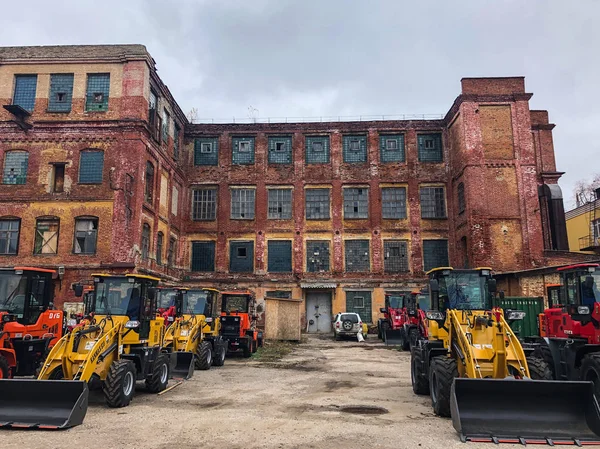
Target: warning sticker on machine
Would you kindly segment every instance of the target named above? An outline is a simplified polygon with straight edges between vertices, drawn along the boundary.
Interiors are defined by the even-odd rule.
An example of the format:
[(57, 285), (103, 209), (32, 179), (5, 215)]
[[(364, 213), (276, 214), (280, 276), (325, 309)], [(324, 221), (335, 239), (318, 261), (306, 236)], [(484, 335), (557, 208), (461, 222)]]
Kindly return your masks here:
[(85, 343), (85, 350), (89, 351), (90, 350), (92, 349), (96, 342), (96, 340), (91, 340)]

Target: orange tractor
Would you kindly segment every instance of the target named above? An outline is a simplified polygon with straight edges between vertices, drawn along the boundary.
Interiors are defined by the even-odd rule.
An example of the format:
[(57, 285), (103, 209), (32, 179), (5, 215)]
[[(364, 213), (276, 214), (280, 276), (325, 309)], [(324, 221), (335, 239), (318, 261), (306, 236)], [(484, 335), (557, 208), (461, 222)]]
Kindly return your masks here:
[(62, 336), (64, 324), (64, 315), (62, 311), (53, 310), (53, 291), (52, 278), (53, 270), (27, 267), (16, 267), (9, 269), (0, 269), (0, 379), (11, 378), (15, 376), (25, 376), (36, 375), (49, 350)]
[(228, 340), (228, 350), (233, 352), (241, 350), (244, 357), (250, 357), (252, 353), (256, 352), (257, 348), (263, 346), (263, 333), (256, 327), (258, 316), (255, 314), (262, 311), (261, 306), (257, 306), (254, 293), (250, 291), (226, 291), (221, 293), (222, 298), (220, 335), (224, 340)]

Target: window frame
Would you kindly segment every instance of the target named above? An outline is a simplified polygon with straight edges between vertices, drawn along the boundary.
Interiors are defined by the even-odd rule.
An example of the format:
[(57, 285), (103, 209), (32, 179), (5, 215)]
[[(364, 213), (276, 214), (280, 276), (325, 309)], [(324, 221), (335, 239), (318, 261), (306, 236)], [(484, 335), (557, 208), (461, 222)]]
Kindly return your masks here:
[[(33, 251), (33, 255), (53, 256), (58, 254), (59, 244), (60, 218), (55, 216), (47, 216), (45, 217), (37, 217), (35, 224), (35, 231)], [(48, 240), (44, 240), (44, 236), (40, 232), (39, 228), (40, 224), (46, 222), (44, 223), (51, 223), (56, 225), (56, 230), (52, 236)], [(48, 245), (48, 244), (52, 239), (56, 239), (56, 248), (55, 252), (45, 253), (43, 252), (43, 248)], [(41, 245), (39, 248), (39, 253), (37, 250), (39, 237), (41, 240)]]
[[(383, 239), (384, 273), (409, 273), (410, 271), (409, 249), (408, 240), (396, 239)], [(388, 251), (395, 247), (399, 248), (399, 256), (389, 256)], [(394, 269), (395, 267), (390, 266), (394, 257), (398, 257), (398, 269)], [(402, 253), (404, 250), (405, 262), (402, 261)]]
[[(216, 242), (213, 240), (201, 240), (199, 241), (191, 241), (192, 245), (190, 255), (190, 272), (208, 273), (215, 272), (216, 246)], [(201, 249), (202, 245), (206, 245), (210, 247), (212, 252), (212, 259), (210, 262), (210, 269), (195, 269), (194, 260), (195, 260), (195, 248)]]
[[(307, 135), (305, 138), (305, 165), (320, 164), (329, 164), (331, 160), (330, 139), (330, 135)], [(320, 144), (320, 149), (315, 148)]]
[[(0, 219), (0, 223), (3, 222), (16, 223), (17, 227), (16, 230), (10, 228), (10, 223), (8, 229), (4, 230), (0, 230), (0, 236), (3, 236), (5, 233), (6, 245), (6, 251), (0, 253), (0, 256), (14, 256), (19, 254), (21, 224), (22, 220), (18, 217), (8, 216), (2, 216)], [(11, 240), (16, 240), (16, 246), (14, 252), (9, 252)], [(12, 239), (10, 235), (16, 233), (16, 239)]]
[[(433, 132), (431, 133), (421, 133), (417, 134), (417, 150), (419, 163), (444, 163), (444, 152), (442, 134), (438, 132)], [(432, 153), (436, 151), (436, 158), (432, 157), (432, 154), (427, 154), (427, 152)], [(432, 148), (427, 146), (429, 142), (433, 142)]]
[(464, 183), (460, 182), (457, 187), (457, 195), (458, 213), (461, 214), (465, 212), (466, 208), (466, 203), (464, 187)]
[[(304, 192), (305, 196), (305, 219), (313, 221), (327, 221), (331, 220), (331, 188), (325, 187), (319, 187), (315, 188), (306, 188)], [(309, 200), (309, 190), (312, 194), (317, 191), (327, 191), (327, 198), (326, 217), (314, 217), (313, 215), (309, 216), (309, 211), (314, 209), (315, 205), (319, 202), (319, 209), (324, 205), (322, 199), (317, 200)], [(311, 205), (309, 208), (309, 202), (310, 201)]]
[[(72, 109), (72, 98), (74, 82), (74, 73), (55, 73), (50, 75), (49, 91), (48, 100), (47, 112), (54, 113), (69, 113)], [(57, 91), (53, 91), (53, 88), (61, 78), (66, 80), (70, 75), (70, 85), (65, 92)], [(52, 99), (54, 94), (59, 94), (63, 92), (67, 98), (63, 101), (57, 99), (55, 104)], [(69, 107), (57, 107), (56, 105), (66, 105)]]
[[(153, 163), (148, 160), (146, 164), (145, 172), (144, 202), (152, 206), (155, 198), (154, 192), (155, 194), (155, 168)], [(150, 174), (150, 180), (148, 178)]]
[[(219, 146), (218, 137), (199, 137), (194, 139), (194, 157), (193, 166), (218, 166), (219, 162)], [(205, 151), (205, 145), (209, 145), (210, 151)]]
[[(12, 104), (19, 106), (23, 109), (31, 114), (34, 110), (36, 101), (38, 78), (38, 74), (14, 74), (14, 84), (13, 89)], [(33, 97), (32, 103), (30, 108), (22, 105), (24, 99), (17, 99), (18, 92), (19, 86), (19, 78), (24, 80), (28, 78), (31, 79), (35, 79), (35, 86), (32, 93)], [(23, 93), (19, 93), (20, 96), (24, 96)]]
[[(5, 151), (4, 155), (2, 177), (2, 185), (26, 185), (29, 172), (29, 151), (25, 150), (17, 149), (13, 149)], [(23, 154), (25, 155), (24, 161), (17, 161), (21, 166), (20, 168), (25, 170), (25, 175), (15, 176), (15, 182), (7, 182), (7, 179), (10, 179), (11, 175), (7, 175), (8, 161), (10, 155)], [(23, 182), (18, 182), (21, 178)], [(10, 165), (14, 165), (12, 161)], [(12, 167), (14, 170), (15, 166)]]
[(268, 165), (289, 165), (293, 163), (293, 158), (292, 137), (284, 135), (270, 135), (268, 138)]
[[(255, 244), (254, 240), (228, 240), (229, 253), (228, 270), (231, 273), (253, 273), (255, 270)], [(242, 259), (248, 262), (241, 265), (243, 269), (234, 269), (234, 260), (238, 259)], [(238, 256), (237, 253), (240, 248), (243, 248), (246, 252), (245, 256)], [(234, 248), (236, 251), (236, 255), (234, 259)]]
[[(104, 161), (105, 155), (103, 150), (91, 149), (85, 149), (80, 151), (79, 159), (78, 174), (78, 184), (89, 185), (103, 184), (104, 170)], [(99, 181), (95, 179), (97, 179), (98, 173), (94, 175), (95, 177), (93, 181), (81, 181), (82, 168), (84, 161), (84, 156), (92, 154), (92, 153), (97, 154), (102, 154), (102, 164), (100, 172), (100, 177)]]
[[(406, 186), (386, 186), (381, 188), (381, 201), (382, 219), (386, 219), (403, 220), (408, 218), (407, 209), (407, 190)], [(396, 211), (398, 211), (397, 216), (392, 215), (394, 204), (399, 204), (396, 206)], [(395, 199), (386, 198), (386, 194), (396, 195)], [(398, 192), (403, 192), (403, 199), (402, 195), (398, 195)], [(399, 191), (397, 192), (391, 192), (393, 191)]]
[[(364, 220), (369, 218), (369, 187), (355, 187), (350, 186), (346, 187), (343, 187), (342, 191), (343, 209), (343, 218), (346, 220)], [(352, 209), (356, 208), (356, 211), (353, 210), (351, 215), (347, 213), (347, 208), (351, 202), (352, 204)], [(367, 202), (363, 206), (366, 212), (361, 213), (361, 202)], [(350, 195), (357, 196), (357, 200), (349, 198), (345, 195)], [(360, 198), (363, 190), (366, 191), (364, 198)], [(351, 193), (351, 191), (358, 191), (355, 193)], [(355, 207), (354, 203), (357, 203)]]
[[(110, 87), (111, 81), (110, 73), (87, 73), (86, 86), (86, 91), (85, 112), (107, 112), (109, 108), (110, 91)], [(106, 92), (91, 91), (90, 83), (93, 78), (97, 78), (100, 79), (100, 77), (104, 77), (108, 80)], [(99, 101), (95, 99), (96, 94), (102, 94), (102, 99), (103, 100)], [(91, 99), (92, 94), (95, 98)], [(93, 107), (93, 106), (97, 105), (97, 108)]]
[[(426, 272), (434, 268), (442, 266), (448, 266), (449, 262), (449, 256), (448, 239), (423, 239), (422, 242), (422, 252), (423, 270)], [(445, 255), (446, 257), (445, 262), (440, 262), (442, 263), (432, 266), (428, 266), (426, 258), (426, 242), (437, 242), (435, 243), (445, 242)], [(433, 250), (439, 251), (440, 248), (430, 249)]]
[[(72, 253), (81, 256), (92, 256), (97, 254), (98, 247), (99, 221), (99, 217), (89, 216), (79, 216), (74, 218), (75, 222), (74, 228)], [(95, 233), (94, 252), (83, 252), (83, 247), (81, 252), (76, 252), (77, 238), (77, 232), (89, 232), (87, 231), (77, 231), (77, 225), (78, 221), (84, 221), (88, 221), (95, 222)], [(84, 241), (84, 247), (85, 245), (85, 239)]]
[[(311, 240), (306, 240), (306, 273), (327, 273), (331, 272), (331, 240), (326, 240), (313, 239)], [(315, 254), (316, 248), (320, 251), (326, 250), (326, 259), (319, 257), (319, 260), (315, 260), (311, 261), (310, 259), (316, 256), (321, 256), (321, 254)], [(317, 267), (326, 265), (326, 268), (320, 269), (316, 269)]]
[[(191, 221), (214, 221), (217, 219), (218, 197), (218, 188), (215, 186), (192, 186), (192, 192), (191, 199), (192, 203), (191, 208)], [(212, 198), (205, 198), (205, 196), (212, 196)], [(206, 195), (209, 193), (210, 191), (210, 195)]]
[(164, 243), (164, 234), (161, 230), (157, 233), (156, 254), (156, 264), (160, 266), (164, 265), (163, 264), (162, 255)]
[(169, 237), (169, 244), (167, 254), (167, 267), (171, 268), (175, 266), (177, 261), (177, 238), (173, 237)]
[[(293, 244), (292, 240), (282, 239), (272, 239), (267, 241), (267, 273), (293, 273)], [(271, 265), (276, 263), (273, 253), (276, 249), (277, 244), (284, 248), (284, 245), (287, 252), (289, 246), (289, 256), (287, 253), (285, 257), (277, 257), (277, 259), (286, 259), (285, 261), (286, 265), (289, 259), (289, 270), (287, 264), (284, 268), (286, 269), (272, 269)]]
[[(344, 273), (369, 273), (372, 271), (371, 250), (371, 241), (368, 239), (346, 239), (344, 242)], [(358, 269), (348, 267), (351, 265), (355, 265), (356, 260), (349, 260), (349, 257), (356, 256), (353, 252), (359, 251), (363, 251), (363, 248), (358, 246), (364, 246), (365, 242), (367, 251), (366, 258), (366, 262), (363, 259)], [(351, 248), (354, 244), (356, 248)], [(366, 263), (366, 269), (365, 268), (364, 263)], [(360, 256), (364, 258), (364, 255)]]
[[(230, 187), (230, 220), (255, 220), (256, 216), (256, 188), (242, 187)], [(252, 191), (251, 199), (252, 209), (250, 214), (247, 204), (249, 204), (248, 193)], [(239, 208), (239, 216), (234, 216), (234, 209)], [(234, 201), (240, 202), (238, 207), (234, 206)], [(239, 198), (234, 198), (234, 192), (240, 195)], [(252, 216), (242, 216), (242, 214), (247, 214)], [(244, 198), (242, 198), (242, 191), (244, 191)]]
[[(421, 215), (421, 219), (448, 219), (447, 210), (446, 191), (445, 186), (437, 185), (421, 185), (419, 188), (419, 192)], [(433, 216), (429, 216), (429, 210), (431, 209), (431, 205), (425, 202), (423, 196), (423, 190), (434, 190), (433, 195), (433, 199), (428, 199), (433, 202)], [(442, 207), (442, 215), (438, 215), (440, 203)], [(437, 189), (442, 191), (442, 196), (438, 195)], [(442, 202), (438, 203), (440, 197)], [(423, 207), (425, 203), (427, 207)]]
[(350, 134), (346, 135), (343, 135), (342, 150), (342, 159), (344, 164), (362, 164), (367, 163), (369, 158), (368, 151), (368, 140), (366, 135), (356, 134)]
[[(231, 139), (232, 146), (231, 163), (233, 165), (254, 165), (255, 163), (256, 144), (254, 136), (232, 136)], [(247, 149), (241, 150), (242, 143), (243, 144), (247, 145)]]
[[(291, 220), (293, 217), (293, 188), (289, 187), (267, 187), (267, 219), (272, 220)], [(280, 194), (285, 194), (289, 194), (289, 200), (286, 204), (286, 199), (282, 198)], [(272, 207), (279, 209), (276, 213), (272, 215)], [(276, 195), (276, 198), (272, 198), (272, 195)], [(286, 208), (286, 205), (290, 207)]]

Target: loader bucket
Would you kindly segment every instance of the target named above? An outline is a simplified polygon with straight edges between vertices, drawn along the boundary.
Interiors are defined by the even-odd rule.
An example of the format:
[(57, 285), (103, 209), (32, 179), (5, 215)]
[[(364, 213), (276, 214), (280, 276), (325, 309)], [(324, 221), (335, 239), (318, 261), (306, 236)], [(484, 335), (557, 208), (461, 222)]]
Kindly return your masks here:
[(88, 408), (88, 397), (89, 393), (87, 383), (82, 381), (22, 379), (0, 380), (0, 428), (58, 429), (65, 429), (82, 424)]
[(401, 345), (402, 342), (401, 337), (401, 330), (398, 330), (386, 329), (384, 333), (384, 341), (386, 346), (394, 346)]
[(587, 382), (545, 381), (502, 379), (472, 379), (456, 378), (452, 386), (451, 395), (451, 414), (454, 427), (463, 441), (546, 444), (583, 444), (593, 442), (600, 442), (600, 410), (593, 392), (593, 383)]
[(182, 378), (187, 380), (193, 376), (194, 370), (194, 354), (191, 352), (175, 352), (171, 354), (171, 371), (172, 377), (177, 378)]

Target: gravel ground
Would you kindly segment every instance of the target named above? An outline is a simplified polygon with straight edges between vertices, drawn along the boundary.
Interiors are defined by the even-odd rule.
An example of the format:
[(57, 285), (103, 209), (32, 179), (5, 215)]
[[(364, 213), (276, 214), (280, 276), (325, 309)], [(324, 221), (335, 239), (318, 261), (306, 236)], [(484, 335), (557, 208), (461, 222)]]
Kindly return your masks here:
[[(101, 394), (94, 393), (83, 425), (66, 431), (4, 431), (2, 448), (35, 449), (80, 447), (88, 449), (133, 448), (195, 449), (201, 448), (433, 448), (492, 449), (491, 444), (460, 443), (449, 419), (442, 419), (433, 415), (429, 398), (414, 395), (410, 386), (410, 353), (387, 349), (374, 335), (364, 343), (350, 341), (336, 342), (329, 338), (310, 337), (282, 359), (275, 361), (234, 357), (226, 359), (225, 366), (207, 371), (196, 371), (192, 379), (160, 396), (148, 394), (140, 386), (132, 404), (124, 409), (110, 409), (105, 406)], [(504, 444), (501, 449), (512, 447)]]

